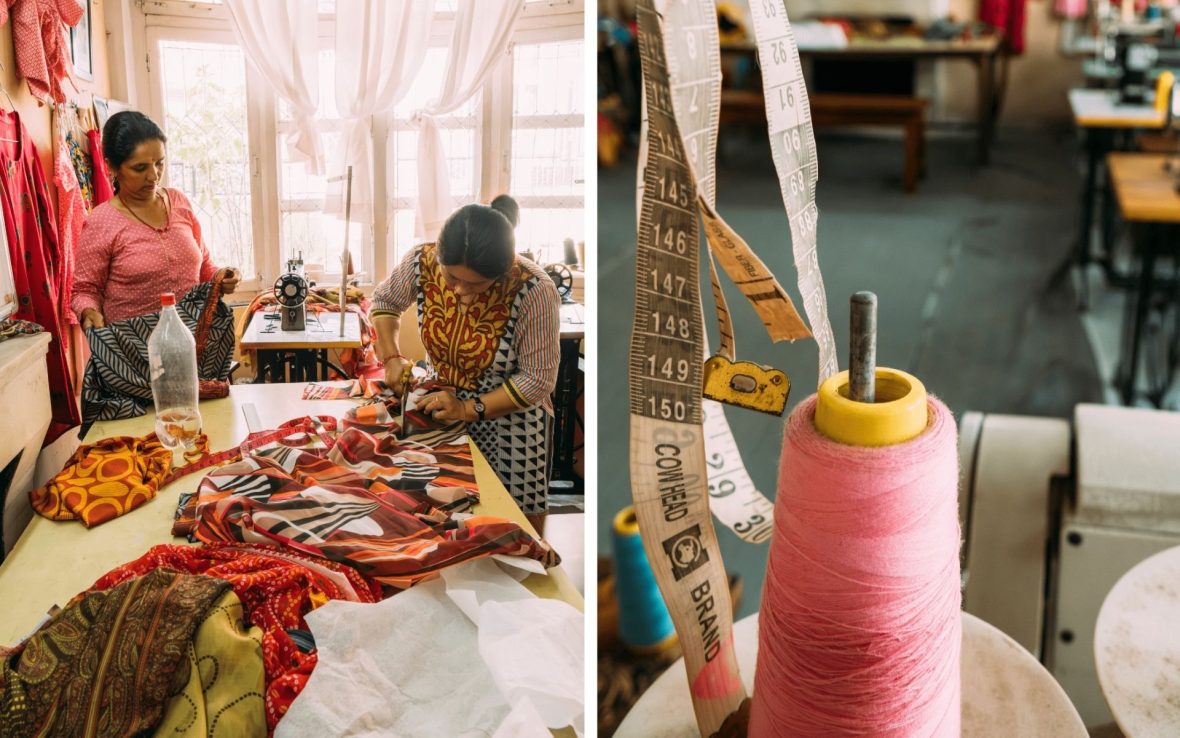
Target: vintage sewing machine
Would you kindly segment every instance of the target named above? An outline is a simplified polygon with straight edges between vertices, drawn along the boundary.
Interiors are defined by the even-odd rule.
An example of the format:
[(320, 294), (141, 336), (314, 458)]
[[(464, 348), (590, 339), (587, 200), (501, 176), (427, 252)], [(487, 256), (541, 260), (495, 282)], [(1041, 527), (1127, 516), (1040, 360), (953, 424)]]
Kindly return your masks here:
[(286, 272), (277, 279), (274, 285), (274, 293), (280, 309), (282, 331), (303, 331), (306, 327), (306, 298), (311, 285), (305, 275), (301, 251), (297, 258), (288, 260)]
[(1180, 412), (1082, 404), (1076, 407), (1072, 425), (1067, 420), (966, 413), (960, 422), (960, 515), (963, 533), (964, 609), (1001, 629), (1041, 659), (1063, 687), (1088, 726), (1112, 720), (1096, 678), (1093, 640), (1095, 624), (1104, 598), (1122, 574), (1152, 554), (1180, 544)]

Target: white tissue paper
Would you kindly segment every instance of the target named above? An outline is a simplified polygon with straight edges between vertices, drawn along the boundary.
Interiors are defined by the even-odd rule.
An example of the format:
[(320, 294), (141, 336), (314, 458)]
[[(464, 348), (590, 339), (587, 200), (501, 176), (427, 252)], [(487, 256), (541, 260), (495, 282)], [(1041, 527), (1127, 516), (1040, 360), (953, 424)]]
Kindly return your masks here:
[(306, 616), (316, 640), (319, 661), (307, 685), (277, 726), (275, 738), (296, 738), (308, 735), (352, 736), (359, 738), (426, 736), (548, 738), (550, 728), (573, 726), (578, 736), (583, 734), (583, 615), (567, 603), (537, 598), (490, 560), (480, 560), (444, 570), (442, 579), (423, 583), (377, 604), (332, 601)]

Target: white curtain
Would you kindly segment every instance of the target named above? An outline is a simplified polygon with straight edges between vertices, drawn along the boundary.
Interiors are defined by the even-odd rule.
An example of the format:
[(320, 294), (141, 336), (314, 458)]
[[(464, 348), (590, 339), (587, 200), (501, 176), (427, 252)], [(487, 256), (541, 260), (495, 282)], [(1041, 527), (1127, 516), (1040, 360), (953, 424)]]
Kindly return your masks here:
[(416, 113), (414, 119), (419, 131), (418, 154), (418, 175), (419, 193), (415, 235), (424, 240), (433, 240), (454, 206), (450, 193), (448, 170), (441, 138), (435, 117), (455, 110), (467, 101), (480, 87), (499, 63), (508, 57), (513, 30), (526, 0), (478, 0), (459, 0), (442, 89), (437, 99), (427, 108)]
[(325, 162), (320, 139), (313, 122), (319, 100), (316, 29), (318, 16), (316, 0), (271, 0), (263, 4), (253, 0), (225, 0), (233, 29), (247, 57), (272, 87), (293, 108), (295, 131), (286, 141), (288, 158), (306, 161), (309, 171), (318, 176), (324, 173)]
[[(421, 65), (428, 45), (434, 0), (336, 0), (335, 72), (337, 109), (344, 120), (340, 145), (329, 163), (329, 176), (343, 176), (348, 165), (353, 166), (352, 219), (365, 221), (371, 218), (373, 204), (371, 139), (373, 116), (392, 109), (408, 91)], [(343, 212), (340, 187), (332, 187), (324, 209), (336, 212)]]

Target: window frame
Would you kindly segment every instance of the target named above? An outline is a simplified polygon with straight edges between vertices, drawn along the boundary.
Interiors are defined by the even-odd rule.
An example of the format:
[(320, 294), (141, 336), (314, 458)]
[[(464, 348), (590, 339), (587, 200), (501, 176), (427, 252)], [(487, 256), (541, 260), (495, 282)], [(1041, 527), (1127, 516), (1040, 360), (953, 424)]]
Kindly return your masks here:
[[(278, 99), (247, 59), (246, 65), (248, 149), (251, 165), (255, 275), (243, 275), (240, 291), (264, 291), (281, 274), (280, 165)], [(146, 110), (156, 120), (163, 120), (161, 76), (152, 70), (160, 38), (237, 44), (223, 5), (188, 0), (142, 0), (132, 5), (126, 37), (131, 53), (125, 56), (129, 68), (134, 60), (147, 60), (126, 70), (129, 102)], [(513, 112), (513, 63), (501, 63), (484, 84), (480, 103), (474, 114), (478, 124), (475, 189), (480, 202), (507, 191), (511, 183)], [(396, 201), (387, 192), (387, 141), (396, 124), (392, 111), (373, 118), (374, 202), (387, 205), (374, 208), (373, 219), (363, 226), (369, 235), (369, 281), (361, 286), (370, 287), (388, 275), (400, 255), (393, 252), (391, 233)], [(513, 45), (584, 40), (584, 0), (527, 0), (513, 36)], [(454, 12), (436, 12), (432, 23), (430, 46), (449, 45), (454, 22)], [(317, 34), (321, 44), (332, 45), (335, 25), (334, 16), (321, 14)], [(585, 208), (585, 196), (560, 196), (566, 208)], [(523, 198), (522, 207), (535, 208), (534, 198)], [(581, 181), (585, 182), (587, 164), (584, 155)], [(589, 119), (589, 111), (583, 111), (583, 129)]]

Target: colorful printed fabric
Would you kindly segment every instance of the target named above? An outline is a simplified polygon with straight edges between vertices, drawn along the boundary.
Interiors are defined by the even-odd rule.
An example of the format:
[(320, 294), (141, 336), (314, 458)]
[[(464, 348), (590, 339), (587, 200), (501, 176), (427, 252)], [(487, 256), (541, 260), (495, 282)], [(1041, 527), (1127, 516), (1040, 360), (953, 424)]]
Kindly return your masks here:
[(429, 244), (422, 248), (419, 264), (422, 301), (420, 328), (422, 341), (438, 370), (440, 382), (462, 388), (473, 389), (479, 377), (492, 363), (511, 314), (512, 305), (530, 275), (517, 260), (508, 273), (479, 295), (468, 305), (460, 305), (457, 293), (447, 287), (437, 256), (437, 245)]
[(164, 569), (127, 581), (110, 591), (81, 593), (39, 631), (0, 660), (0, 734), (7, 736), (110, 736), (114, 738), (150, 734), (160, 722), (171, 698), (187, 680), (189, 663), (187, 656), (194, 632), (216, 602), (229, 590), (228, 582), (210, 577), (186, 575)]
[[(393, 433), (402, 437), (427, 431), (439, 431), (448, 427), (424, 412), (417, 409), (425, 396), (436, 391), (454, 392), (455, 388), (441, 385), (431, 379), (412, 388), (405, 397), (406, 409), (404, 414), (405, 428), (401, 427), (403, 415), (400, 411), (402, 400), (385, 387), (384, 381), (377, 384), (383, 391), (369, 402), (358, 407), (347, 410), (341, 421), (341, 428), (356, 428), (372, 434)], [(454, 424), (456, 432), (460, 432), (461, 424)]]
[[(95, 443), (79, 446), (63, 469), (44, 486), (30, 491), (30, 501), (34, 510), (44, 517), (59, 521), (81, 520), (87, 528), (92, 528), (136, 509), (155, 497), (170, 475), (173, 456), (172, 451), (161, 444), (153, 433), (141, 438), (122, 436), (102, 439)], [(189, 458), (194, 460), (207, 452), (207, 438), (201, 434)]]
[(243, 605), (235, 592), (228, 590), (212, 606), (195, 632), (187, 654), (189, 663), (188, 678), (181, 691), (171, 699), (154, 735), (172, 738), (207, 738), (220, 735), (238, 738), (262, 738), (269, 735), (265, 707), (265, 674), (261, 645), (262, 631), (256, 627), (247, 627)]
[(342, 387), (318, 383), (310, 383), (303, 389), (302, 400), (329, 400), (359, 398), (384, 398), (393, 397), (394, 393), (383, 380), (365, 379), (352, 379), (347, 385)]
[[(83, 416), (88, 421), (128, 418), (143, 415), (153, 406), (147, 350), (147, 342), (159, 319), (159, 312), (108, 323), (104, 328), (87, 330), (91, 353), (83, 381)], [(197, 285), (177, 302), (176, 309), (182, 321), (193, 332), (197, 342), (198, 374), (200, 379), (225, 381), (228, 377), (234, 348), (232, 310), (220, 300), (220, 282), (216, 280)]]
[(2, 341), (22, 336), (38, 334), (44, 331), (43, 327), (36, 323), (24, 320), (16, 319), (6, 319), (0, 322), (0, 341)]
[(287, 447), (258, 450), (243, 460), (210, 473), (180, 511), (172, 533), (203, 541), (277, 542), (298, 551), (347, 564), (390, 587), (404, 588), (450, 565), (498, 553), (531, 557), (551, 567), (560, 561), (549, 545), (534, 539), (513, 522), (481, 515), (457, 520), (450, 513), (468, 508), (479, 500), (468, 438), (452, 429), (424, 433), (402, 442), (390, 435), (374, 436), (354, 428), (343, 431), (327, 458)]
[(96, 204), (94, 196), (93, 178), (94, 172), (90, 155), (84, 147), (74, 131), (67, 131), (65, 135), (65, 141), (68, 151), (70, 160), (75, 173), (84, 202), (88, 214)]
[(116, 568), (98, 580), (92, 589), (103, 590), (117, 586), (130, 579), (161, 568), (211, 576), (228, 581), (245, 609), (247, 620), (263, 630), (262, 651), (266, 677), (266, 714), (268, 731), (272, 731), (306, 683), (316, 663), (316, 654), (302, 651), (290, 634), (290, 630), (309, 630), (303, 615), (331, 600), (372, 603), (381, 600), (381, 587), (348, 566), (306, 555), (279, 546), (212, 543), (203, 547), (168, 545), (155, 546), (137, 560)]

